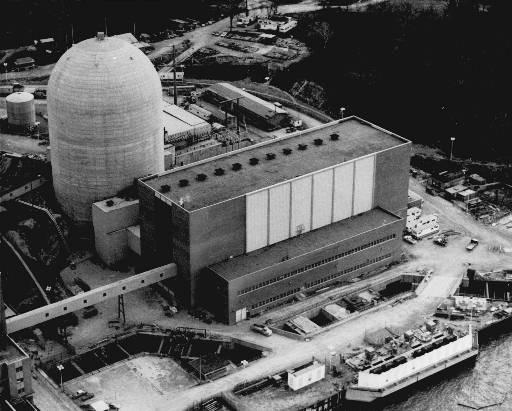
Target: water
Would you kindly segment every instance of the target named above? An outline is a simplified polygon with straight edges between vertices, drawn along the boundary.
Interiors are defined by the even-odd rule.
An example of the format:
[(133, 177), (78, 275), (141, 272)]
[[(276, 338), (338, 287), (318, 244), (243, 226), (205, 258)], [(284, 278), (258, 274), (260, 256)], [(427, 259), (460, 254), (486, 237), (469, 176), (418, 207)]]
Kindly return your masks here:
[[(446, 376), (440, 381), (434, 381), (430, 385), (414, 390), (405, 401), (387, 406), (384, 411), (434, 411), (468, 410), (472, 408), (462, 407), (459, 403), (468, 405), (476, 409), (480, 407), (489, 406), (484, 409), (489, 411), (506, 410), (512, 410), (512, 334), (507, 334), (480, 347), (480, 352), (474, 367), (466, 367)], [(490, 406), (498, 402), (503, 404)]]

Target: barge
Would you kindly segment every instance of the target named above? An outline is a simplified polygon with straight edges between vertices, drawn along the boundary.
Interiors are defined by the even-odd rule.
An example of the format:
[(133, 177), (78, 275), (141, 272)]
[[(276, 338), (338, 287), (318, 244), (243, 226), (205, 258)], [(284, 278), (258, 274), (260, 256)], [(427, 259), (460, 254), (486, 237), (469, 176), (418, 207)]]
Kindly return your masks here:
[(384, 363), (359, 372), (357, 382), (348, 386), (346, 393), (346, 401), (350, 404), (354, 403), (365, 404), (372, 404), (384, 402), (390, 397), (430, 377), (448, 370), (456, 366), (469, 363), (474, 363), (479, 351), (478, 335), (470, 326), (468, 335), (460, 337), (453, 335), (440, 337), (427, 345), (409, 351), (391, 359)]

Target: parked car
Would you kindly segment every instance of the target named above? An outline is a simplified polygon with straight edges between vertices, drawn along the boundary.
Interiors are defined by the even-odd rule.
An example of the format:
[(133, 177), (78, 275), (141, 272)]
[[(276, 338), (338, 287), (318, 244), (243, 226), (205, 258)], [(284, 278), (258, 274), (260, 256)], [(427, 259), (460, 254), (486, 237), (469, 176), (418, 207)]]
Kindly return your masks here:
[(263, 324), (255, 324), (251, 325), (251, 330), (252, 330), (268, 337), (272, 335), (272, 330), (270, 330), (270, 328)]
[(92, 393), (86, 393), (86, 394), (81, 396), (80, 399), (83, 402), (87, 401), (93, 398), (94, 398), (95, 395)]
[(406, 236), (403, 236), (403, 240), (408, 243), (413, 245), (417, 243), (417, 239), (416, 241), (412, 236), (408, 235), (404, 235)]
[(467, 245), (466, 248), (467, 251), (471, 251), (478, 246), (479, 242), (477, 239), (474, 238), (473, 237)]
[(88, 392), (80, 389), (81, 390), (78, 390), (73, 394), (71, 396), (72, 399), (79, 399), (88, 394), (89, 394)]

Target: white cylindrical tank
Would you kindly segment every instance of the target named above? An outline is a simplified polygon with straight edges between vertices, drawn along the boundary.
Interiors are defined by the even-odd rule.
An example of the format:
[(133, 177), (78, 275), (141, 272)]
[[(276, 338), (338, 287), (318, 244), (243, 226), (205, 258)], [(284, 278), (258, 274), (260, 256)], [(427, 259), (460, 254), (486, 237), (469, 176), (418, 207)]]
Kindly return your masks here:
[(32, 94), (25, 92), (16, 92), (6, 96), (6, 105), (8, 121), (9, 125), (19, 128), (26, 127), (32, 127), (35, 123), (35, 112), (34, 97)]
[(47, 94), (48, 106), (48, 115), (53, 181), (56, 196), (67, 215), (77, 222), (91, 222), (91, 209), (92, 203), (114, 195), (119, 191), (133, 183), (134, 179), (164, 170), (162, 92), (158, 74), (149, 60), (140, 50), (122, 39), (104, 37), (100, 32), (97, 37), (80, 42), (67, 51), (58, 61), (50, 77)]

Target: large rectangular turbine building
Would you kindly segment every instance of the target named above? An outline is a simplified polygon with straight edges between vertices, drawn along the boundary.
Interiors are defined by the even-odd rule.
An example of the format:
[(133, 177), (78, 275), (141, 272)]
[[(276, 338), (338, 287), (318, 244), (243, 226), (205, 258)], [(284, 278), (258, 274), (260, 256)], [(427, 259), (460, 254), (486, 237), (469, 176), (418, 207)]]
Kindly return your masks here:
[(225, 322), (232, 324), (290, 300), (299, 292), (311, 291), (375, 271), (398, 259), (407, 208), (410, 141), (356, 117), (340, 120), (139, 180), (142, 258), (150, 266), (173, 261), (177, 263), (181, 280), (179, 290), (188, 304), (206, 306)]

